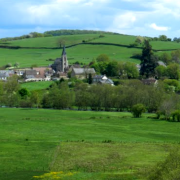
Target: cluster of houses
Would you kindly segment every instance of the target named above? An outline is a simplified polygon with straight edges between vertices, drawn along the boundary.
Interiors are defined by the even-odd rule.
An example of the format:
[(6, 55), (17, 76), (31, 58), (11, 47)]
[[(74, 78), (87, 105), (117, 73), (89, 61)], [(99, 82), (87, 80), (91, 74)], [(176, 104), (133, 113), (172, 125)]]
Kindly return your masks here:
[(94, 68), (80, 67), (80, 64), (70, 65), (68, 63), (67, 55), (64, 46), (62, 53), (61, 58), (57, 58), (51, 66), (47, 67), (42, 67), (26, 68), (22, 69), (6, 70), (0, 70), (0, 80), (6, 81), (10, 76), (16, 75), (20, 77), (21, 81), (27, 82), (32, 81), (48, 81), (62, 78), (67, 79), (68, 77), (69, 72), (71, 73), (71, 77), (75, 77), (79, 79), (84, 79), (88, 77), (91, 73), (91, 75), (93, 82), (93, 83), (108, 84), (113, 85), (113, 80), (109, 79), (104, 75), (96, 75)]

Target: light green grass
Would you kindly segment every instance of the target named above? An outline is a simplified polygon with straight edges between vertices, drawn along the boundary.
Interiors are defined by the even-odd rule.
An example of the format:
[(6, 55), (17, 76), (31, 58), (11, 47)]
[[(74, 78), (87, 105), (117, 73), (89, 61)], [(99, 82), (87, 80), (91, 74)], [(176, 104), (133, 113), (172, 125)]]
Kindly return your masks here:
[[(132, 118), (131, 113), (107, 112), (95, 112), (89, 111), (85, 112), (77, 111), (67, 111), (40, 109), (32, 109), (0, 108), (0, 155), (1, 159), (0, 170), (0, 179), (6, 180), (10, 180), (14, 177), (19, 180), (30, 179), (35, 175), (39, 175), (43, 174), (49, 170), (54, 171), (70, 171), (70, 169), (80, 172), (79, 176), (83, 179), (92, 179), (97, 178), (106, 180), (114, 174), (121, 174), (113, 176), (124, 177), (136, 177), (142, 171), (146, 170), (165, 158), (170, 149), (179, 142), (180, 136), (180, 123), (173, 123), (165, 121), (153, 120), (146, 117), (154, 115), (144, 114), (142, 118)], [(108, 158), (112, 160), (110, 164)]]
[(0, 177), (6, 177), (2, 180), (10, 180), (14, 177), (19, 180), (30, 179), (35, 175), (41, 175), (48, 171), (50, 166), (51, 171), (66, 171), (74, 170), (80, 172), (79, 175), (82, 179), (92, 179), (96, 178), (107, 180), (107, 177), (112, 178), (112, 176), (123, 177), (137, 177), (141, 171), (145, 171), (161, 160), (165, 158), (171, 148), (179, 142), (180, 136), (180, 123), (174, 123), (150, 119), (146, 116), (154, 116), (149, 114), (144, 114), (142, 118), (133, 119), (131, 113), (107, 112), (95, 112), (67, 111), (40, 109), (32, 109), (0, 108), (0, 154), (1, 160), (0, 171), (1, 169)]
[(68, 46), (74, 44), (82, 43), (82, 40), (86, 40), (96, 38), (100, 37), (99, 36), (99, 34), (84, 34), (82, 35), (71, 35), (55, 36), (51, 37), (37, 38), (32, 38), (20, 40), (11, 41), (7, 42), (8, 44), (6, 45), (11, 46), (29, 47), (46, 47), (50, 48), (59, 47), (58, 43), (57, 43), (59, 39), (63, 39), (65, 42), (66, 46)]
[(171, 42), (167, 41), (168, 42), (164, 41), (166, 42), (162, 41), (150, 41), (150, 45), (151, 44), (153, 49), (158, 50), (171, 50), (180, 49), (180, 43), (175, 42)]
[[(110, 59), (116, 60), (119, 61), (129, 61), (137, 63), (139, 63), (139, 60), (133, 59), (129, 57), (131, 57), (133, 53), (141, 52), (141, 50), (132, 48), (123, 48), (115, 46), (97, 45), (80, 45), (69, 48), (66, 49), (68, 60), (70, 64), (77, 61), (84, 63), (88, 63), (90, 62), (99, 55), (101, 54), (105, 54), (109, 55)], [(53, 63), (53, 61), (47, 61), (50, 59), (56, 59), (57, 57), (61, 57), (62, 49), (56, 49), (52, 50), (48, 49), (15, 49), (17, 50), (11, 49), (0, 49), (0, 66), (6, 65), (6, 64), (10, 63), (14, 64), (18, 62), (20, 67), (31, 67), (31, 65), (36, 64), (39, 66), (47, 66)]]
[(36, 90), (40, 90), (48, 88), (53, 82), (54, 81), (40, 81), (38, 82), (31, 82), (23, 83), (21, 84), (21, 88), (25, 88), (29, 90), (29, 91)]

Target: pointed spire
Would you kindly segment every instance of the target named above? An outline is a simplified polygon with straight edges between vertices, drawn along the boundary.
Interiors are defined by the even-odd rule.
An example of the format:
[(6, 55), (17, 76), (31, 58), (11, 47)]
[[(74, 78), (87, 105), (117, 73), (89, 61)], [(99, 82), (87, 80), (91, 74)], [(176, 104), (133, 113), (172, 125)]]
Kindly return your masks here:
[(65, 44), (63, 47), (62, 56), (65, 55), (66, 55), (65, 46)]

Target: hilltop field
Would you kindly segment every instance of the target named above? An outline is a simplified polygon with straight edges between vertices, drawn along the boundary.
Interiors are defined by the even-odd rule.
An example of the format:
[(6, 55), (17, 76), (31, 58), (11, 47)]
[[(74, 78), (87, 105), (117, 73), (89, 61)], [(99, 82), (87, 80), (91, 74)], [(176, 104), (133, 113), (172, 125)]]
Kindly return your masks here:
[(31, 109), (1, 108), (0, 111), (0, 150), (1, 163), (0, 168), (0, 179), (6, 180), (10, 180), (14, 179), (19, 180), (29, 180), (38, 179), (39, 176), (45, 176), (45, 173), (54, 172), (54, 175), (49, 173), (49, 179), (55, 179), (55, 173), (64, 179), (73, 180), (77, 179), (88, 180), (94, 179), (97, 180), (141, 179), (145, 180), (151, 169), (159, 162), (164, 160), (172, 149), (179, 146), (180, 133), (179, 135), (180, 123), (173, 123), (165, 121), (151, 119), (154, 115), (144, 114), (142, 118), (132, 118), (132, 114), (128, 113), (110, 112), (98, 112), (66, 111), (39, 109)]
[[(131, 46), (135, 41), (136, 37), (132, 36), (117, 34), (104, 34), (103, 36), (100, 34), (83, 34), (79, 35), (67, 35), (48, 37), (44, 37), (30, 38), (26, 39), (1, 42), (0, 47), (4, 46), (7, 48), (0, 48), (0, 66), (2, 66), (9, 63), (13, 64), (17, 61), (21, 67), (29, 67), (34, 64), (38, 66), (45, 66), (53, 63), (51, 60), (61, 56), (62, 51), (59, 42), (61, 41), (65, 42), (68, 59), (70, 64), (77, 61), (87, 64), (101, 54), (106, 54), (113, 60), (128, 62), (133, 62), (137, 63), (141, 62), (137, 59), (131, 57), (135, 54), (142, 52), (142, 46), (133, 47)], [(179, 43), (167, 41), (168, 42), (158, 41), (151, 41), (151, 44), (156, 53), (160, 54), (163, 52), (167, 52), (169, 53), (173, 50), (179, 49), (180, 47)]]

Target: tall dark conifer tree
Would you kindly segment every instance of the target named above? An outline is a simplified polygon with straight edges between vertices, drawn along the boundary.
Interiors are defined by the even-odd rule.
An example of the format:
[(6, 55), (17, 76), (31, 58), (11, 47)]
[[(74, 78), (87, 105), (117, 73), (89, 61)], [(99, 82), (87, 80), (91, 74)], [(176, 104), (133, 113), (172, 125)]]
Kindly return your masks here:
[(148, 40), (145, 40), (144, 45), (142, 52), (141, 63), (140, 75), (147, 77), (145, 78), (154, 77), (155, 75), (155, 69), (158, 65), (157, 61), (158, 61), (157, 57), (153, 55), (152, 48), (152, 46), (150, 45)]

